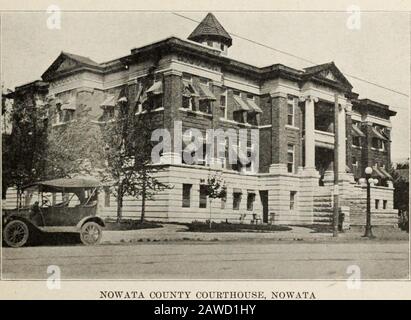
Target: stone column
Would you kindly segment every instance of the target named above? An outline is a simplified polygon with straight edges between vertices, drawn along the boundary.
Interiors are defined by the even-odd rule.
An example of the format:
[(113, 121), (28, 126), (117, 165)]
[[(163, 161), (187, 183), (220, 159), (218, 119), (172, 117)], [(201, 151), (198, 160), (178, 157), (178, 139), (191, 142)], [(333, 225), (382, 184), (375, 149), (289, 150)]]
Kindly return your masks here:
[(300, 97), (300, 101), (305, 101), (305, 169), (314, 170), (315, 168), (315, 107), (315, 102), (318, 102), (318, 98), (311, 96)]
[(163, 98), (164, 114), (164, 129), (169, 129), (171, 141), (171, 152), (164, 152), (161, 159), (161, 163), (168, 164), (177, 164), (181, 163), (181, 153), (176, 146), (179, 141), (174, 141), (177, 139), (181, 141), (181, 135), (179, 131), (181, 128), (175, 126), (181, 119), (179, 109), (182, 105), (182, 73), (174, 70), (168, 70), (164, 72)]
[(270, 94), (271, 98), (271, 122), (272, 126), (271, 131), (271, 162), (269, 170), (270, 173), (287, 173), (287, 135), (285, 127), (287, 123), (287, 94), (282, 92), (276, 92)]

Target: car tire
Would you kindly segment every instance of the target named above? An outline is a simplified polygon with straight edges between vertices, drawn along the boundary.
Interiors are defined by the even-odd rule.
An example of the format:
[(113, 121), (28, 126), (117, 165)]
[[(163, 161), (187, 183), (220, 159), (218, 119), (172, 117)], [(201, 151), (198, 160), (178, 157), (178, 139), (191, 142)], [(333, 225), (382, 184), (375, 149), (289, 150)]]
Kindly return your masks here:
[(27, 244), (30, 234), (28, 225), (24, 221), (18, 220), (13, 220), (8, 222), (4, 228), (3, 233), (3, 239), (7, 246), (15, 248), (21, 247)]
[(89, 246), (94, 245), (96, 245), (100, 243), (102, 236), (102, 229), (100, 225), (94, 222), (85, 222), (81, 228), (80, 235), (81, 242), (85, 245)]

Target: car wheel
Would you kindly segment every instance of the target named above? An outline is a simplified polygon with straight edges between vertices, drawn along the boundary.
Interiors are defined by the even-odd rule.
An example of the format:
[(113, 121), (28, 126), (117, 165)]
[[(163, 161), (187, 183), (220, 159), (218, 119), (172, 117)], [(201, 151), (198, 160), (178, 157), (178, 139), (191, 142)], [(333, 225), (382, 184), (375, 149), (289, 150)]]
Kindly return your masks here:
[(86, 222), (82, 227), (80, 233), (80, 238), (83, 244), (86, 245), (94, 245), (98, 244), (101, 240), (102, 236), (102, 229), (100, 225), (94, 222)]
[(24, 246), (27, 242), (29, 238), (29, 228), (26, 223), (20, 220), (13, 220), (6, 224), (6, 225), (3, 232), (3, 238), (5, 242), (8, 246), (16, 248)]

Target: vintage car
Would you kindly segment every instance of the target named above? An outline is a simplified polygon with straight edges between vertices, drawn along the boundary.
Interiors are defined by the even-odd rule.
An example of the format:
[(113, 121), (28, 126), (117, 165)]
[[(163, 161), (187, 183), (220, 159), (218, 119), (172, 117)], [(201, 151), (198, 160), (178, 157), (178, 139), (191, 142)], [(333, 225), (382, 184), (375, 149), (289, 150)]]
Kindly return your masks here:
[(95, 245), (100, 242), (102, 235), (102, 230), (105, 226), (103, 219), (97, 216), (97, 201), (98, 190), (102, 185), (96, 180), (83, 178), (71, 179), (62, 178), (53, 180), (38, 182), (24, 187), (22, 193), (25, 197), (25, 205), (11, 210), (4, 210), (2, 213), (3, 225), (3, 239), (5, 244), (11, 247), (21, 247), (28, 243), (32, 235), (40, 232), (72, 232), (79, 233), (81, 242), (86, 245)]

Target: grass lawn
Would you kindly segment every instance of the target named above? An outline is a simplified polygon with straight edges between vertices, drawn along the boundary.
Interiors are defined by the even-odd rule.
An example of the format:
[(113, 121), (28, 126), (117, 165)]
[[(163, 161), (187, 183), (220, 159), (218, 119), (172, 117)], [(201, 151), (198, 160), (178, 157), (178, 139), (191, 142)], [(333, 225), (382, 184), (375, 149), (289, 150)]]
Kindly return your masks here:
[(212, 222), (211, 229), (209, 223), (201, 222), (194, 222), (185, 225), (188, 227), (187, 231), (192, 232), (263, 232), (284, 231), (288, 231), (292, 229), (286, 226), (270, 225), (265, 225), (261, 224), (257, 225), (251, 224), (226, 223), (225, 222), (219, 223)]
[(143, 223), (140, 222), (140, 220), (127, 219), (123, 219), (119, 224), (116, 220), (117, 219), (107, 219), (105, 220), (106, 226), (105, 230), (114, 231), (136, 230), (141, 229), (157, 228), (161, 228), (162, 227), (160, 224), (153, 222), (146, 221)]

